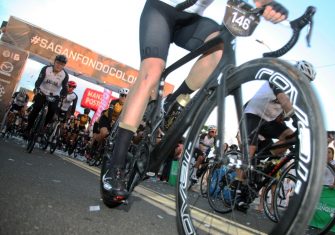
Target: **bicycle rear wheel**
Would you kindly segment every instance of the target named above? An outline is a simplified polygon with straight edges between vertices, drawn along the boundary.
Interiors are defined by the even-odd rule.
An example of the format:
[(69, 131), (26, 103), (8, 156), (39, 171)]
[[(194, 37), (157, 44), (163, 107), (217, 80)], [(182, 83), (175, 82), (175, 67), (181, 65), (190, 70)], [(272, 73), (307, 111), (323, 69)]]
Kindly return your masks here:
[[(302, 234), (312, 215), (319, 196), (322, 177), (319, 173), (323, 168), (325, 160), (321, 157), (326, 155), (326, 147), (325, 132), (319, 104), (316, 96), (306, 77), (290, 64), (278, 59), (262, 58), (245, 63), (232, 71), (226, 81), (225, 109), (222, 114), (218, 112), (218, 91), (214, 89), (207, 89), (209, 95), (200, 103), (202, 103), (195, 116), (192, 116), (192, 125), (188, 132), (179, 173), (177, 187), (177, 215), (178, 229), (181, 234), (242, 234), (246, 233), (257, 234)], [(243, 106), (264, 82), (268, 82), (280, 88), (286, 93), (295, 109), (298, 120), (298, 126), (299, 140), (295, 146), (298, 152), (295, 171), (297, 176), (295, 190), (289, 204), (284, 213), (285, 220), (281, 220), (277, 223), (272, 222), (262, 215), (258, 214), (256, 210), (258, 203), (257, 194), (251, 178), (247, 178), (242, 187), (236, 190), (236, 195), (230, 194), (235, 203), (230, 204), (231, 213), (220, 214), (214, 213), (205, 200), (201, 196), (197, 196), (187, 191), (188, 186), (189, 170), (191, 164), (190, 160), (199, 136), (205, 125), (213, 125), (222, 126), (224, 130), (217, 130), (225, 135), (223, 140), (232, 144), (237, 144), (236, 135), (239, 131), (242, 137), (242, 161), (229, 156), (216, 156), (223, 158), (223, 162), (228, 166), (240, 167), (245, 172), (251, 171), (252, 164), (248, 159), (245, 127), (245, 121), (242, 114)], [(240, 211), (236, 206), (240, 199), (244, 200), (249, 208), (247, 211)], [(219, 141), (215, 147), (223, 149), (224, 142)], [(222, 116), (226, 119), (217, 120)]]

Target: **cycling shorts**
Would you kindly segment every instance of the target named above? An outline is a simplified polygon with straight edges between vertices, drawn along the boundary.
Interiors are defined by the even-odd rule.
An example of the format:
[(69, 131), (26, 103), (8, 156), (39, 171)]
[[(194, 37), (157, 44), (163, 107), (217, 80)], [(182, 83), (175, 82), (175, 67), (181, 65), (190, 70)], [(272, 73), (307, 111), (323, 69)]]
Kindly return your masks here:
[(99, 124), (100, 123), (96, 122), (93, 124), (93, 133), (95, 134), (99, 134), (100, 133)]
[(13, 103), (11, 106), (10, 111), (12, 112), (16, 110), (16, 111), (20, 112), (24, 106), (20, 106), (16, 104)]
[(141, 15), (140, 24), (140, 48), (141, 60), (148, 58), (161, 58), (166, 62), (170, 44), (174, 43), (178, 46), (187, 50), (192, 51), (202, 45), (207, 37), (211, 34), (220, 30), (220, 25), (213, 20), (199, 15), (176, 10), (175, 8), (158, 0), (147, 0)]
[(249, 144), (256, 145), (257, 145), (258, 141), (258, 136), (259, 134), (263, 136), (264, 138), (268, 139), (272, 139), (274, 138), (278, 139), (279, 136), (288, 128), (285, 122), (279, 122), (275, 120), (268, 122), (258, 116), (254, 114), (248, 113), (246, 113), (247, 126), (248, 138)]

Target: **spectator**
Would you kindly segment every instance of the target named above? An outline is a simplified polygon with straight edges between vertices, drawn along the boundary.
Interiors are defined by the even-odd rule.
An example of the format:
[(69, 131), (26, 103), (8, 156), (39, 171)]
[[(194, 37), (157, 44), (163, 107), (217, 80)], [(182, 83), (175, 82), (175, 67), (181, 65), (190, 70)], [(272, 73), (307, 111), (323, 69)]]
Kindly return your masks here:
[(171, 153), (167, 159), (164, 164), (164, 168), (163, 169), (161, 177), (160, 175), (160, 180), (163, 181), (167, 182), (169, 179), (169, 174), (171, 169), (172, 161), (178, 160), (179, 161), (181, 159), (184, 146), (184, 139), (180, 140), (174, 150), (175, 151), (171, 151)]
[[(332, 188), (335, 188), (335, 178), (332, 172), (327, 168), (326, 169), (324, 173), (324, 178), (323, 185), (326, 185)], [(330, 147), (328, 147), (327, 156), (327, 164), (331, 166), (335, 172), (335, 166), (334, 153), (334, 149)]]

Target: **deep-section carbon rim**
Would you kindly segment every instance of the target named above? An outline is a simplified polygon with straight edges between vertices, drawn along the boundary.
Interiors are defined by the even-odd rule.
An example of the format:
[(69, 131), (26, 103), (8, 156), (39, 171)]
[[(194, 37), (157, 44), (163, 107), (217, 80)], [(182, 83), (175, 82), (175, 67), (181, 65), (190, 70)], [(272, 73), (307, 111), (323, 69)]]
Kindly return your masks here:
[[(299, 137), (299, 156), (297, 160), (296, 175), (297, 181), (293, 196), (284, 215), (285, 219), (276, 224), (265, 218), (260, 218), (255, 212), (254, 208), (249, 208), (246, 215), (247, 221), (241, 220), (241, 212), (233, 208), (232, 212), (224, 215), (214, 214), (205, 204), (201, 204), (199, 198), (192, 192), (187, 191), (188, 181), (188, 171), (197, 138), (204, 124), (209, 124), (211, 115), (216, 109), (217, 105), (216, 96), (203, 101), (203, 108), (198, 112), (188, 133), (179, 174), (177, 190), (177, 219), (179, 232), (183, 234), (213, 234), (218, 233), (239, 234), (243, 232), (274, 234), (298, 234), (303, 232), (313, 213), (314, 207), (318, 200), (320, 191), (320, 184), (322, 176), (318, 173), (323, 171), (325, 161), (321, 156), (326, 156), (326, 144), (324, 126), (318, 101), (313, 90), (305, 77), (289, 64), (281, 60), (275, 59), (258, 59), (244, 64), (236, 69), (230, 76), (226, 83), (229, 94), (233, 94), (242, 84), (261, 82), (265, 80), (279, 87), (288, 95), (298, 117)], [(226, 112), (224, 127), (228, 129), (233, 124), (229, 118), (236, 114)], [(243, 94), (257, 90), (256, 88), (243, 90), (244, 86), (242, 88)], [(239, 125), (244, 120), (236, 120)], [(249, 222), (248, 227), (244, 223)]]

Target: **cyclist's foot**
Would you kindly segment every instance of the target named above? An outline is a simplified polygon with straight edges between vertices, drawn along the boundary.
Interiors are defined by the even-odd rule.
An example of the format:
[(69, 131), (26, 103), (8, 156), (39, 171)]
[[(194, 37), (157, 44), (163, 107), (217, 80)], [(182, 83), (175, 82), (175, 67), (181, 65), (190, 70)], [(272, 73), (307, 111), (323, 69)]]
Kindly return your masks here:
[(243, 201), (241, 201), (237, 203), (235, 207), (236, 207), (236, 209), (242, 212), (246, 213), (249, 208), (249, 204)]
[(102, 180), (103, 188), (107, 191), (113, 196), (126, 198), (127, 197), (129, 193), (126, 189), (126, 185), (124, 177), (124, 170), (120, 168), (112, 168), (107, 170), (105, 174), (103, 175)]

